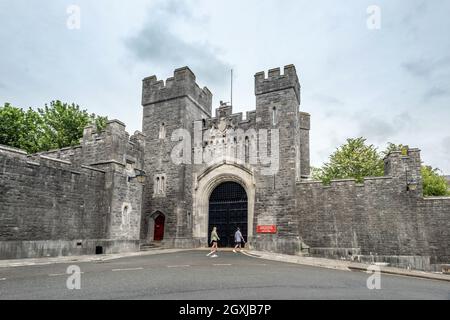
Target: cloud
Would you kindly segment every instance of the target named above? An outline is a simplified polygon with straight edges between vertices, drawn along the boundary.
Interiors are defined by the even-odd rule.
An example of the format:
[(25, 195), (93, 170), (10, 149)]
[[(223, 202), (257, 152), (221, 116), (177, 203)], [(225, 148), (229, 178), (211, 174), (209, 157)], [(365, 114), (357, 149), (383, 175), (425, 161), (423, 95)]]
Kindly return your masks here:
[(438, 72), (450, 66), (450, 57), (446, 56), (441, 58), (432, 60), (428, 59), (419, 59), (408, 62), (402, 64), (402, 68), (409, 73), (414, 76), (422, 78), (428, 78), (432, 76)]
[(152, 9), (143, 27), (137, 34), (126, 39), (125, 44), (134, 58), (141, 62), (151, 63), (155, 66), (160, 65), (170, 65), (174, 67), (179, 67), (187, 65), (200, 77), (205, 81), (215, 85), (224, 85), (228, 80), (223, 76), (227, 74), (231, 67), (219, 57), (219, 49), (214, 47), (208, 42), (191, 42), (177, 34), (171, 29), (172, 24), (187, 21), (190, 25), (194, 23), (200, 24), (202, 27), (206, 27), (207, 21), (206, 17), (202, 16), (199, 17), (194, 15), (190, 7), (183, 1), (168, 1), (170, 2), (158, 3), (156, 7)]
[(408, 5), (406, 9), (410, 9), (408, 10), (404, 10), (405, 14), (401, 20), (400, 20), (403, 26), (408, 26), (414, 30), (417, 30), (417, 22), (418, 18), (423, 17), (429, 10), (429, 1), (427, 1), (423, 0), (415, 3), (413, 1), (409, 1)]
[(434, 98), (445, 96), (446, 96), (450, 93), (449, 92), (448, 90), (437, 87), (432, 87), (426, 91), (423, 97), (424, 102), (425, 101), (428, 101)]
[(314, 94), (312, 98), (322, 104), (331, 105), (343, 105), (344, 103), (339, 99), (333, 96), (319, 93), (320, 94)]
[(446, 151), (446, 154), (450, 155), (450, 136), (448, 136), (443, 139), (443, 143), (442, 143), (444, 150), (445, 153)]
[(377, 117), (363, 112), (353, 116), (359, 120), (359, 135), (382, 144), (389, 142), (399, 133), (412, 127), (414, 123), (414, 121), (410, 115), (406, 112), (399, 114), (389, 119)]

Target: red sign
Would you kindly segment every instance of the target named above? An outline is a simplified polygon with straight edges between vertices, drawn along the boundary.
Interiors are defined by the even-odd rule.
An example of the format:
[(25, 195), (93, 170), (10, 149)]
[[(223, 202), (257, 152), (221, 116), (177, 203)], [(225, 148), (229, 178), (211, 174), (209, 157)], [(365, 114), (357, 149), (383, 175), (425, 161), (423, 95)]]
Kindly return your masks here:
[(277, 233), (277, 229), (276, 225), (263, 225), (265, 226), (258, 225), (256, 229), (257, 233), (270, 234), (275, 234)]

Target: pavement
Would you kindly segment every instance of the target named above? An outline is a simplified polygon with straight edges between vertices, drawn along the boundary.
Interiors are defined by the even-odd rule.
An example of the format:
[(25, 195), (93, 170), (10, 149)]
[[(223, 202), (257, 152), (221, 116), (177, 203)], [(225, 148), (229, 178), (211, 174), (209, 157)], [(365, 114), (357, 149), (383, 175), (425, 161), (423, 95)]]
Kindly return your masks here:
[[(255, 251), (249, 250), (251, 251), (244, 251), (243, 253), (256, 258), (290, 263), (294, 263), (302, 265), (326, 268), (349, 271), (353, 270), (367, 272), (368, 268), (375, 266), (373, 265), (367, 264), (344, 260), (337, 260), (313, 257), (297, 256), (283, 255), (283, 254)], [(382, 265), (378, 265), (380, 273), (388, 274), (421, 278), (425, 279), (445, 281), (450, 282), (450, 275), (446, 275), (441, 273), (435, 273), (391, 267)]]
[[(369, 290), (367, 286), (368, 279), (371, 275), (353, 268), (346, 267), (343, 261), (335, 262), (335, 267), (315, 258), (294, 257), (251, 251), (246, 254), (220, 250), (218, 258), (206, 257), (206, 250), (171, 250), (163, 249), (154, 251), (120, 255), (71, 257), (17, 260), (6, 262), (0, 260), (0, 299), (106, 299), (197, 300), (253, 300), (344, 299), (437, 299), (450, 300), (450, 283), (445, 281), (388, 274), (381, 274), (381, 290)], [(77, 266), (80, 271), (80, 289), (68, 290), (67, 283), (74, 274), (67, 273), (71, 266)], [(284, 260), (304, 258), (295, 262)]]
[(34, 258), (24, 259), (20, 259), (0, 260), (0, 268), (20, 267), (24, 266), (45, 265), (56, 264), (61, 263), (84, 262), (97, 262), (113, 260), (123, 258), (142, 256), (159, 254), (168, 253), (173, 253), (183, 251), (187, 251), (182, 249), (170, 249), (158, 248), (153, 250), (145, 251), (113, 254), (93, 255), (70, 256), (50, 257)]

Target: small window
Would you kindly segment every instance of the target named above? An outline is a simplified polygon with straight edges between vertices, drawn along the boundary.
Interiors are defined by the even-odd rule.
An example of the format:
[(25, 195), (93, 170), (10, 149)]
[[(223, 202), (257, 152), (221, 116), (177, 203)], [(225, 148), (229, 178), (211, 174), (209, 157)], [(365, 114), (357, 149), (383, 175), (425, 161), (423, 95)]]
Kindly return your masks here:
[(155, 175), (154, 182), (154, 196), (158, 196), (165, 195), (166, 185), (166, 178), (165, 174), (157, 174), (159, 175)]
[(278, 122), (277, 115), (277, 111), (276, 107), (273, 107), (272, 112), (272, 124), (273, 126), (277, 125), (277, 120)]
[(192, 226), (191, 213), (189, 210), (187, 213), (187, 218), (188, 228), (190, 229)]
[(163, 140), (164, 139), (166, 138), (166, 132), (165, 123), (162, 123), (160, 126), (159, 135), (159, 139)]
[(249, 163), (249, 153), (250, 151), (249, 138), (247, 135), (245, 138), (245, 142), (244, 146), (245, 150), (244, 149), (245, 155), (245, 163)]

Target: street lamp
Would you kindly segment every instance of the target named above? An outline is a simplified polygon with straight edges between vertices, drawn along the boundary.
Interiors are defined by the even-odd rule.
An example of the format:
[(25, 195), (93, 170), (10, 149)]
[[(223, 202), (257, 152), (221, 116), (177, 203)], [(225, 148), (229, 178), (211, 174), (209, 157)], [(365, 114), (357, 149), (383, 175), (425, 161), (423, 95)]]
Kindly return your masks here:
[(136, 178), (139, 183), (143, 184), (145, 181), (146, 176), (145, 171), (138, 169), (134, 168), (136, 169), (133, 169), (133, 175), (129, 176), (128, 177), (128, 181), (129, 183), (132, 179)]
[(409, 178), (408, 174), (409, 172), (408, 168), (406, 166), (405, 170), (406, 176), (406, 190), (409, 191), (416, 191), (418, 186), (418, 184), (417, 180), (413, 177)]
[(418, 183), (414, 178), (410, 180), (407, 184), (407, 191), (416, 191), (418, 186)]
[(408, 174), (409, 172), (407, 159), (408, 161), (408, 155), (409, 147), (404, 145), (401, 149), (401, 154), (405, 169), (405, 176), (406, 190), (409, 191), (413, 191), (417, 190), (418, 184), (417, 180), (413, 177), (409, 178)]

